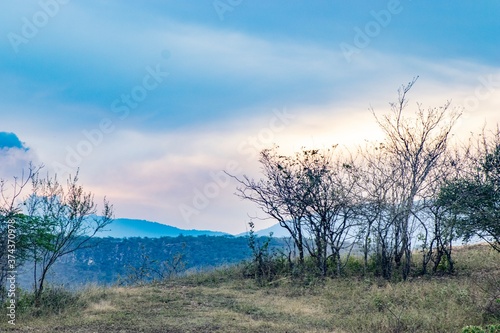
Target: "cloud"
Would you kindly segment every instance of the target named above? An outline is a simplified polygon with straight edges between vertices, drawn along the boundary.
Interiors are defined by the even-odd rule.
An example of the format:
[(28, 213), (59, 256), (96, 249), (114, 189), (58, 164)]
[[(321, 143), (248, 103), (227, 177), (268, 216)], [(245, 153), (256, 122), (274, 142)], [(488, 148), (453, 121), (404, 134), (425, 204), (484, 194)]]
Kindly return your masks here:
[(30, 149), (24, 145), (24, 143), (20, 141), (20, 140), (15, 133), (5, 132), (0, 132), (0, 150), (6, 149), (5, 150), (14, 148), (21, 149), (26, 151)]
[(25, 175), (31, 165), (35, 166), (40, 165), (38, 157), (34, 151), (26, 146), (25, 143), (20, 140), (16, 134), (8, 132), (0, 132), (0, 179), (13, 179), (13, 177), (21, 177)]

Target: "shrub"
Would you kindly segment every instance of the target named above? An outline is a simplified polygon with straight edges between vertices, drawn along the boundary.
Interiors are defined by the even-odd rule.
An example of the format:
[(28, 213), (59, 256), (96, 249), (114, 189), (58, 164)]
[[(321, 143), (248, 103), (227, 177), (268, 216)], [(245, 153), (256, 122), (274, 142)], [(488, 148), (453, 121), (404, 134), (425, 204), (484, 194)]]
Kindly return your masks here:
[(79, 309), (84, 308), (86, 304), (79, 293), (70, 291), (61, 287), (56, 287), (52, 286), (46, 288), (41, 295), (38, 306), (35, 306), (35, 294), (32, 292), (25, 292), (21, 291), (18, 302), (18, 309), (20, 314), (31, 315), (38, 317), (39, 316), (58, 315), (70, 309)]
[(347, 276), (361, 276), (363, 273), (364, 269), (364, 265), (363, 261), (361, 257), (354, 256), (350, 255), (347, 259), (345, 263), (344, 272)]
[(252, 259), (247, 266), (244, 275), (247, 277), (252, 277), (261, 285), (266, 282), (271, 282), (277, 278), (285, 276), (290, 273), (290, 266), (288, 261), (284, 254), (270, 249), (270, 245), (272, 238), (272, 232), (267, 238), (259, 238), (255, 235), (253, 222), (249, 222), (250, 230), (249, 232), (248, 243), (252, 253)]

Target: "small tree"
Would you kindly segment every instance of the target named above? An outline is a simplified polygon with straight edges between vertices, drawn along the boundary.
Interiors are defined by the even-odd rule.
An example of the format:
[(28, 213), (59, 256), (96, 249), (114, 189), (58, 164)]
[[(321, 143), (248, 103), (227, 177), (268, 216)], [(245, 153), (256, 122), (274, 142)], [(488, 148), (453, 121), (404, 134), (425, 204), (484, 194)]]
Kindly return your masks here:
[(476, 150), (467, 156), (470, 164), (469, 171), (460, 177), (447, 182), (441, 187), (439, 195), (440, 201), (450, 212), (449, 219), (454, 221), (458, 234), (467, 242), (474, 237), (478, 237), (488, 243), (491, 247), (500, 253), (500, 135), (500, 129), (488, 135), (484, 130), (477, 143)]
[(360, 231), (361, 235), (364, 258), (364, 270), (366, 274), (370, 253), (372, 253), (376, 263), (376, 273), (387, 279), (392, 277), (394, 253), (396, 244), (395, 239), (395, 213), (399, 197), (400, 174), (395, 166), (394, 156), (387, 151), (384, 144), (379, 144), (369, 144), (359, 150), (360, 159), (361, 179), (357, 184), (357, 192), (359, 204), (356, 210), (356, 215), (362, 224)]
[(88, 246), (88, 241), (112, 221), (113, 208), (105, 198), (101, 216), (96, 216), (97, 210), (93, 194), (84, 191), (78, 183), (78, 174), (74, 177), (69, 177), (66, 188), (58, 182), (56, 177), (47, 177), (43, 179), (37, 176), (33, 178), (33, 192), (25, 202), (28, 218), (33, 224), (34, 228), (38, 233), (33, 239), (31, 250), (34, 262), (34, 275), (35, 303), (39, 304), (48, 272), (53, 265), (60, 257)]
[(12, 183), (0, 178), (0, 287), (0, 301), (2, 301), (5, 294), (4, 286), (6, 286), (7, 272), (17, 270), (12, 268), (9, 262), (13, 262), (11, 258), (15, 258), (15, 262), (16, 266), (20, 266), (27, 259), (29, 250), (28, 241), (32, 234), (30, 226), (26, 218), (22, 213), (21, 197), (33, 178), (37, 174), (41, 167), (34, 167), (31, 163), (26, 173), (23, 170), (21, 177), (15, 177)]
[(422, 242), (422, 274), (426, 274), (429, 263), (433, 263), (432, 272), (437, 272), (438, 268), (445, 268), (451, 274), (454, 270), (454, 261), (452, 257), (453, 242), (457, 239), (457, 235), (454, 215), (444, 200), (441, 191), (443, 185), (458, 178), (467, 168), (463, 151), (455, 150), (446, 153), (441, 161), (433, 170), (429, 176), (430, 180), (422, 197), (422, 206), (423, 208), (420, 221), (421, 231), (419, 238)]
[(252, 179), (246, 176), (241, 179), (231, 175), (235, 179), (237, 180), (241, 187), (237, 188), (236, 195), (257, 204), (262, 211), (271, 218), (275, 219), (280, 225), (288, 231), (298, 252), (298, 256), (299, 266), (303, 267), (307, 239), (305, 233), (304, 226), (307, 207), (304, 204), (308, 193), (303, 189), (302, 185), (304, 173), (299, 164), (295, 163), (293, 157), (279, 155), (276, 151), (276, 147), (273, 149), (265, 149), (260, 154), (260, 161), (264, 178), (257, 180)]
[(257, 283), (261, 284), (264, 282), (270, 282), (278, 273), (274, 267), (277, 262), (277, 258), (276, 254), (270, 251), (270, 244), (272, 240), (272, 233), (262, 242), (264, 243), (259, 242), (258, 236), (255, 234), (253, 221), (249, 221), (250, 230), (248, 234), (248, 245), (252, 252), (252, 261), (249, 267), (249, 273), (253, 275)]
[(307, 228), (314, 240), (311, 244), (305, 243), (313, 246), (309, 251), (310, 255), (316, 259), (318, 270), (322, 276), (327, 276), (328, 262), (333, 264), (335, 274), (340, 275), (343, 266), (341, 259), (341, 251), (347, 248), (349, 241), (352, 249), (355, 235), (351, 232), (357, 224), (353, 214), (356, 198), (354, 194), (354, 189), (359, 177), (356, 167), (351, 158), (347, 158), (339, 153), (334, 155), (335, 147), (325, 150), (305, 150), (296, 161), (305, 174), (301, 184), (306, 195), (303, 204), (306, 208), (305, 223)]
[(331, 148), (324, 150), (303, 150), (292, 156), (283, 156), (278, 154), (275, 149), (267, 149), (261, 152), (261, 161), (264, 178), (257, 181), (246, 176), (241, 179), (235, 178), (241, 186), (237, 190), (237, 195), (257, 204), (266, 215), (277, 220), (284, 229), (288, 230), (299, 252), (299, 266), (303, 267), (305, 250), (315, 260), (317, 271), (324, 278), (327, 274), (329, 260), (335, 264), (337, 274), (341, 271), (340, 254), (350, 236), (349, 232), (353, 226), (351, 216), (353, 183), (357, 180), (352, 161), (343, 159), (333, 154), (337, 146)]
[(400, 87), (398, 101), (391, 104), (391, 112), (379, 118), (373, 110), (374, 117), (385, 135), (384, 148), (388, 154), (392, 155), (393, 166), (398, 173), (397, 177), (398, 181), (397, 185), (398, 197), (395, 214), (391, 219), (394, 229), (395, 246), (394, 259), (397, 268), (401, 269), (403, 279), (407, 278), (410, 272), (412, 249), (412, 238), (418, 219), (419, 209), (418, 204), (425, 192), (431, 178), (429, 176), (446, 152), (450, 133), (461, 113), (450, 108), (450, 102), (446, 102), (442, 107), (425, 109), (418, 103), (414, 114), (407, 114), (408, 99), (407, 95), (415, 83), (417, 77), (405, 86)]

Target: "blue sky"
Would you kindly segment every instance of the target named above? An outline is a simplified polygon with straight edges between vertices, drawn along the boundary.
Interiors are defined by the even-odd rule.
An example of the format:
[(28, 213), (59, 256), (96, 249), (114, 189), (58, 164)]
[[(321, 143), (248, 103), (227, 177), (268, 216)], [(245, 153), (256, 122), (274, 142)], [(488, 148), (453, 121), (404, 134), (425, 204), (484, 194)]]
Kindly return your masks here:
[[(322, 147), (337, 143), (349, 145), (378, 135), (368, 108), (372, 105), (377, 112), (384, 112), (395, 97), (397, 88), (419, 74), (419, 80), (410, 97), (428, 106), (438, 106), (451, 99), (454, 106), (466, 108), (458, 130), (464, 133), (499, 121), (500, 91), (500, 3), (496, 1), (286, 1), (213, 0), (187, 1), (50, 0), (28, 1), (4, 0), (0, 5), (0, 132), (15, 133), (23, 148), (7, 147), (5, 135), (0, 137), (0, 177), (9, 178), (30, 161), (44, 164), (46, 170), (64, 176), (80, 167), (82, 183), (99, 197), (105, 195), (114, 203), (117, 217), (144, 218), (184, 228), (214, 229), (237, 233), (245, 230), (249, 215), (258, 213), (257, 208), (234, 197), (235, 185), (219, 174), (224, 168), (258, 177), (255, 154), (259, 149), (276, 143), (289, 153), (305, 146)], [(263, 228), (273, 222), (261, 222)]]

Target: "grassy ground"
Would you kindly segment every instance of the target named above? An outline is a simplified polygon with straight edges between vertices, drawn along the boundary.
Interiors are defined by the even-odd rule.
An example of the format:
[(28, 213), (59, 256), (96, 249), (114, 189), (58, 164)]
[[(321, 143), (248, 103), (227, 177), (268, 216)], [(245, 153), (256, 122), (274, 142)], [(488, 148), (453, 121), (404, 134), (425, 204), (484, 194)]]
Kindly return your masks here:
[(4, 314), (0, 323), (0, 332), (107, 332), (261, 332), (453, 332), (461, 332), (461, 328), (467, 325), (483, 325), (500, 321), (500, 304), (495, 304), (495, 299), (500, 296), (500, 254), (481, 246), (457, 250), (457, 275), (449, 277), (428, 277), (416, 278), (404, 283), (388, 283), (372, 278), (338, 279), (312, 283), (307, 287), (285, 278), (260, 288), (252, 280), (242, 279), (237, 268), (196, 275), (159, 284), (136, 287), (90, 288), (75, 296), (65, 295), (73, 300), (52, 309), (41, 309), (38, 315), (28, 308), (20, 313), (15, 328), (8, 324)]

